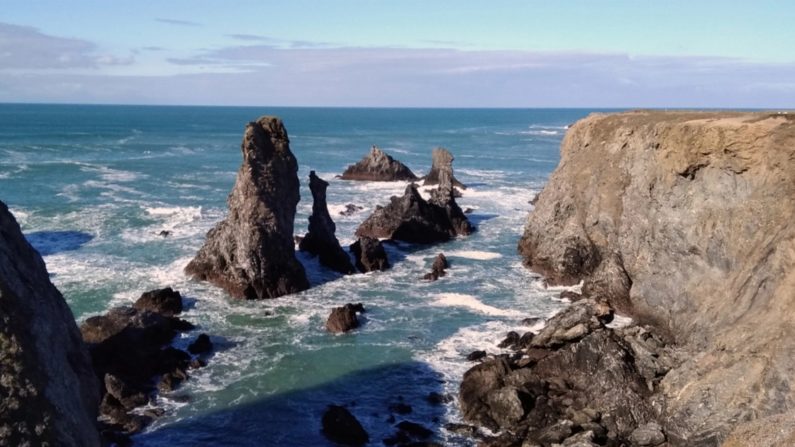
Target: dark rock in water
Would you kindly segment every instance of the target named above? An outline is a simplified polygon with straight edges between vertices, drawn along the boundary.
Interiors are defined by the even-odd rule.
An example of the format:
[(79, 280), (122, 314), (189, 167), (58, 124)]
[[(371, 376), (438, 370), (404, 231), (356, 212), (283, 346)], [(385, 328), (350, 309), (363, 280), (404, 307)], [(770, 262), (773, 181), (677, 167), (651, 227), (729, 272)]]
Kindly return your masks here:
[(344, 407), (334, 405), (330, 405), (322, 417), (322, 432), (330, 441), (349, 446), (361, 446), (365, 444), (369, 441), (369, 436), (357, 419)]
[(458, 235), (469, 235), (474, 229), (454, 200), (452, 188), (447, 181), (447, 188), (442, 185), (437, 189), (432, 191), (432, 198), (428, 201), (422, 198), (415, 184), (408, 185), (402, 197), (392, 197), (389, 204), (385, 207), (378, 206), (373, 213), (359, 227), (356, 231), (356, 235), (360, 237), (367, 236), (374, 238), (382, 238), (398, 240), (415, 243), (427, 243), (444, 242)]
[(463, 210), (464, 214), (470, 214), (474, 212), (474, 209), (471, 208), (467, 208)]
[(182, 298), (179, 292), (167, 287), (168, 288), (154, 290), (143, 293), (139, 299), (132, 306), (139, 310), (148, 310), (166, 316), (171, 316), (179, 314), (183, 311), (183, 305)]
[(431, 271), (422, 277), (426, 280), (434, 281), (441, 277), (446, 275), (445, 269), (449, 267), (449, 263), (443, 253), (439, 253), (434, 260)]
[(340, 215), (347, 216), (349, 216), (355, 214), (355, 213), (364, 209), (362, 206), (354, 205), (356, 204), (346, 204), (344, 210), (340, 211)]
[(384, 181), (408, 181), (419, 179), (410, 169), (381, 150), (376, 146), (372, 146), (371, 150), (362, 160), (355, 164), (349, 166), (340, 177), (345, 180)]
[(436, 405), (440, 405), (451, 402), (453, 399), (452, 397), (446, 394), (442, 394), (435, 392), (431, 392), (425, 397), (429, 404)]
[(466, 189), (466, 186), (455, 178), (452, 173), (453, 172), (452, 165), (454, 158), (450, 152), (447, 149), (439, 147), (432, 150), (432, 166), (430, 172), (424, 177), (423, 186), (435, 185), (440, 184), (440, 172), (445, 171), (449, 172), (453, 187)]
[(90, 358), (80, 336), (74, 317), (62, 295), (51, 282), (43, 260), (25, 239), (16, 221), (4, 203), (0, 201), (0, 372), (2, 376), (0, 383), (0, 445), (16, 445), (100, 446), (100, 437), (95, 423), (100, 400), (97, 378), (92, 370)]
[(432, 436), (433, 432), (421, 424), (409, 421), (402, 421), (396, 425), (399, 430), (408, 434), (411, 438), (423, 440), (428, 438)]
[(510, 331), (506, 336), (506, 338), (501, 342), (498, 345), (499, 348), (507, 348), (515, 346), (519, 343), (521, 337), (520, 337), (518, 333), (514, 331)]
[(310, 188), (313, 198), (313, 210), (309, 220), (308, 232), (300, 242), (299, 249), (317, 255), (322, 264), (338, 272), (345, 274), (355, 273), (354, 268), (347, 253), (342, 249), (335, 235), (336, 227), (328, 212), (326, 200), (326, 190), (329, 184), (315, 175), (315, 171), (310, 171)]
[(412, 407), (409, 405), (402, 402), (398, 402), (389, 406), (389, 411), (393, 413), (404, 415), (412, 412)]
[(470, 425), (466, 424), (454, 423), (447, 423), (444, 427), (447, 431), (461, 435), (470, 437), (474, 437), (478, 431), (477, 427)]
[(296, 160), (290, 150), (287, 133), (280, 119), (273, 117), (261, 117), (258, 121), (247, 124), (242, 144), (243, 162), (238, 172), (235, 185), (228, 198), (229, 216), (209, 231), (204, 245), (185, 269), (186, 274), (200, 280), (208, 281), (223, 288), (234, 297), (253, 299), (272, 298), (305, 290), (309, 285), (304, 269), (295, 256), (293, 235), (296, 206), (299, 200), (299, 185)]
[(203, 354), (212, 351), (213, 345), (208, 335), (203, 333), (197, 337), (195, 341), (191, 343), (188, 347), (188, 351), (192, 354)]
[(360, 238), (350, 246), (351, 253), (353, 254), (356, 261), (356, 266), (360, 271), (364, 273), (372, 271), (383, 271), (390, 267), (385, 249), (382, 244), (378, 239), (364, 236)]
[(467, 360), (472, 361), (476, 361), (481, 359), (487, 356), (487, 355), (486, 351), (481, 350), (477, 350), (467, 355)]
[(104, 384), (106, 392), (118, 401), (125, 410), (130, 410), (139, 406), (146, 405), (149, 401), (148, 395), (145, 391), (133, 388), (120, 378), (111, 374), (106, 374), (104, 380)]
[(334, 308), (327, 320), (326, 327), (329, 332), (336, 333), (343, 333), (358, 327), (360, 323), (359, 322), (356, 314), (364, 311), (362, 303), (356, 304), (347, 303), (345, 306)]
[(171, 235), (171, 231), (165, 230), (163, 230), (159, 232), (158, 235), (165, 238)]

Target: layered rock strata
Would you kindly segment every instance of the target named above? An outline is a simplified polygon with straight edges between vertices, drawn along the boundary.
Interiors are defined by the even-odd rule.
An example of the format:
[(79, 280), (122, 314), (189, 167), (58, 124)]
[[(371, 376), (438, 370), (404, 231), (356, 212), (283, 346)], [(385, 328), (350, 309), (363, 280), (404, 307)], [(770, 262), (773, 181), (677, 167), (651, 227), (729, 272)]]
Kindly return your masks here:
[(313, 254), (319, 257), (320, 263), (338, 272), (345, 274), (355, 273), (354, 268), (347, 253), (342, 249), (335, 235), (336, 226), (329, 214), (326, 199), (326, 191), (329, 184), (317, 176), (314, 171), (310, 171), (310, 188), (313, 198), (313, 210), (309, 220), (308, 231), (299, 244), (299, 249)]
[(771, 417), (767, 430), (776, 430), (775, 417), (795, 406), (795, 388), (790, 384), (795, 372), (795, 247), (795, 115), (782, 113), (712, 112), (637, 112), (608, 115), (594, 114), (572, 126), (563, 141), (560, 164), (541, 193), (518, 246), (526, 264), (555, 284), (573, 284), (584, 280), (583, 295), (604, 300), (642, 322), (656, 326), (688, 354), (685, 362), (667, 373), (654, 393), (662, 402), (658, 419), (671, 445), (717, 446), (742, 422)]
[(186, 274), (200, 280), (208, 281), (223, 288), (234, 297), (253, 299), (272, 298), (305, 290), (309, 285), (303, 266), (296, 259), (293, 239), (294, 221), (299, 195), (298, 164), (289, 147), (288, 135), (280, 119), (265, 116), (247, 125), (241, 147), (243, 162), (238, 172), (236, 182), (228, 199), (229, 215), (209, 232), (204, 245), (185, 269)]
[(100, 446), (100, 438), (96, 423), (99, 386), (92, 370), (89, 355), (81, 339), (74, 317), (62, 295), (51, 282), (42, 258), (25, 239), (16, 221), (4, 203), (0, 202), (0, 377), (0, 394), (2, 401), (0, 408), (0, 445)]
[(346, 180), (375, 181), (409, 181), (418, 180), (418, 178), (409, 168), (399, 161), (394, 159), (376, 146), (372, 146), (370, 152), (361, 160), (355, 164), (349, 166), (339, 178)]

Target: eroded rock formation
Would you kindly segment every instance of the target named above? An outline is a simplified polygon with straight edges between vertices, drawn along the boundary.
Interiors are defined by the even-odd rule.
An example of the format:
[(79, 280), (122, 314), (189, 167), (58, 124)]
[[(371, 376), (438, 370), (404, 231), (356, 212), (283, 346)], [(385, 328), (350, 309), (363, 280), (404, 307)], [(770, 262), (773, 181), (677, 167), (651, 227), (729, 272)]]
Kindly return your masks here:
[(432, 166), (430, 172), (424, 177), (423, 186), (436, 185), (440, 183), (439, 175), (440, 171), (448, 171), (452, 178), (453, 186), (459, 188), (466, 189), (466, 186), (455, 178), (452, 174), (453, 170), (451, 165), (454, 160), (453, 156), (446, 148), (439, 147), (432, 150)]
[(100, 446), (100, 438), (96, 423), (99, 386), (91, 366), (91, 362), (70, 309), (61, 294), (50, 281), (45, 265), (40, 256), (24, 238), (16, 221), (4, 203), (0, 202), (0, 377), (0, 397), (0, 445)]
[(528, 267), (545, 275), (550, 283), (571, 284), (584, 280), (583, 294), (608, 301), (620, 310), (667, 333), (687, 355), (686, 361), (666, 374), (655, 393), (665, 403), (658, 419), (672, 446), (718, 446), (739, 423), (784, 413), (795, 406), (795, 388), (790, 384), (795, 372), (795, 244), (795, 118), (792, 114), (729, 112), (637, 112), (608, 115), (594, 114), (573, 126), (563, 141), (560, 164), (544, 189), (530, 216), (519, 248)]
[(336, 227), (328, 212), (326, 197), (327, 182), (319, 178), (314, 171), (310, 171), (310, 188), (313, 198), (313, 210), (309, 220), (308, 232), (299, 243), (299, 249), (313, 254), (319, 257), (321, 264), (341, 273), (346, 274), (355, 273), (354, 268), (347, 253), (342, 249), (335, 235)]
[(349, 166), (340, 177), (345, 180), (382, 181), (411, 181), (419, 179), (411, 170), (402, 163), (394, 159), (376, 146), (372, 146), (370, 152), (361, 160), (357, 163)]
[(349, 247), (354, 256), (356, 265), (360, 272), (365, 273), (373, 271), (382, 271), (388, 269), (390, 266), (387, 255), (382, 243), (377, 239), (369, 237), (361, 237)]
[(303, 266), (296, 259), (293, 239), (294, 219), (299, 198), (299, 184), (297, 174), (297, 162), (290, 150), (288, 135), (280, 119), (265, 116), (247, 125), (242, 144), (243, 162), (238, 172), (236, 182), (228, 199), (229, 215), (208, 233), (205, 244), (185, 269), (187, 274), (200, 280), (208, 281), (223, 288), (232, 296), (250, 299), (272, 298), (305, 290), (309, 285)]

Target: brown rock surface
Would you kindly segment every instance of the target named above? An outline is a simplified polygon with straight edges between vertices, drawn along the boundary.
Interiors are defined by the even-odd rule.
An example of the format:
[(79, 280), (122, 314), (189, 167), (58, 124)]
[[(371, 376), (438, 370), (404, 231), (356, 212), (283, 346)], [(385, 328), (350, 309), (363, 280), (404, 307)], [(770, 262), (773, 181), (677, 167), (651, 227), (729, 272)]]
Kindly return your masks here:
[(455, 178), (452, 174), (452, 163), (454, 159), (453, 155), (446, 149), (441, 147), (439, 147), (432, 150), (432, 166), (430, 172), (424, 177), (423, 186), (436, 185), (440, 182), (439, 176), (441, 171), (448, 170), (452, 178), (453, 186), (459, 188), (466, 189), (466, 186)]
[(346, 180), (379, 181), (396, 181), (417, 180), (418, 178), (411, 170), (402, 163), (394, 159), (376, 146), (372, 146), (370, 152), (357, 163), (349, 166), (339, 178)]
[(550, 283), (571, 284), (584, 280), (583, 294), (610, 301), (618, 309), (666, 330), (682, 349), (689, 351), (688, 360), (664, 376), (660, 392), (666, 405), (662, 422), (671, 445), (719, 445), (736, 425), (746, 421), (782, 413), (795, 406), (795, 324), (795, 224), (795, 115), (757, 112), (636, 112), (606, 115), (594, 114), (572, 126), (561, 148), (561, 162), (542, 192), (529, 218), (519, 248), (528, 267), (545, 275)]
[(187, 274), (200, 280), (206, 280), (223, 288), (234, 297), (253, 299), (272, 298), (305, 290), (309, 285), (303, 266), (296, 260), (293, 236), (296, 207), (299, 200), (299, 183), (297, 175), (297, 161), (290, 150), (287, 132), (279, 118), (265, 116), (247, 125), (241, 148), (243, 159), (234, 187), (228, 198), (229, 216), (208, 232), (205, 244), (185, 269)]

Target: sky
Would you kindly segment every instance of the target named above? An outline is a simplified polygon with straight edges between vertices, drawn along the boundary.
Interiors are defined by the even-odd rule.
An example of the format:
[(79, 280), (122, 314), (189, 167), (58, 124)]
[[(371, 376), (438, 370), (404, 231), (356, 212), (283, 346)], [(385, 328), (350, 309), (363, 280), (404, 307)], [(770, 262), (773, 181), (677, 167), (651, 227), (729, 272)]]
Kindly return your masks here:
[(0, 102), (139, 104), (398, 107), (648, 107), (795, 108), (795, 2), (781, 1), (578, 0), (556, 1), (339, 0), (329, 1), (89, 0), (0, 0)]

